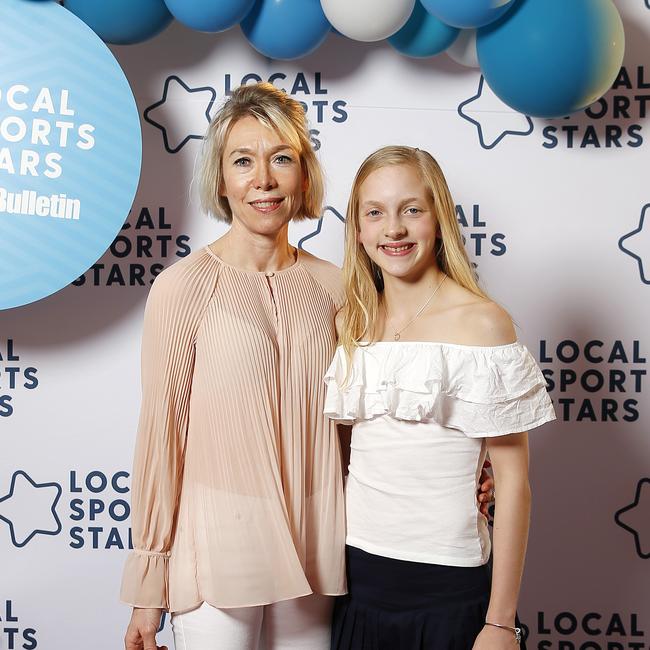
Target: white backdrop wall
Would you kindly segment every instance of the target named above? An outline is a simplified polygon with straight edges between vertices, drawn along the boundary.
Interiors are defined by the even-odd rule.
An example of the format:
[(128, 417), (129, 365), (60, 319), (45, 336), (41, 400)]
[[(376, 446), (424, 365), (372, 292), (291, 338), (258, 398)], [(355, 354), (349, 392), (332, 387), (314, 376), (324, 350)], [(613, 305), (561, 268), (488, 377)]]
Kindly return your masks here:
[[(328, 175), (327, 207), (320, 222), (302, 222), (292, 227), (292, 242), (339, 265), (342, 260), (343, 215), (353, 174), (366, 154), (385, 144), (402, 143), (428, 149), (442, 164), (457, 203), (469, 251), (484, 287), (514, 315), (521, 339), (542, 363), (559, 420), (532, 434), (533, 521), (521, 607), (531, 649), (640, 650), (650, 647), (650, 400), (646, 371), (650, 350), (650, 200), (647, 175), (650, 164), (650, 8), (645, 0), (618, 0), (628, 39), (624, 67), (614, 88), (591, 109), (558, 121), (531, 119), (511, 111), (492, 94), (477, 70), (462, 68), (443, 55), (427, 61), (408, 60), (384, 44), (357, 44), (333, 34), (314, 55), (293, 63), (265, 60), (248, 45), (237, 27), (222, 35), (199, 34), (176, 24), (146, 44), (112, 48), (133, 87), (142, 119), (144, 158), (139, 192), (122, 232), (97, 265), (73, 285), (38, 303), (0, 313), (0, 649), (119, 649), (130, 611), (117, 601), (121, 572), (129, 544), (129, 477), (139, 403), (139, 353), (143, 308), (150, 284), (160, 269), (220, 236), (225, 227), (201, 215), (192, 176), (208, 118), (231, 89), (246, 79), (269, 79), (306, 104), (314, 142)], [(168, 622), (161, 638), (170, 640)]]

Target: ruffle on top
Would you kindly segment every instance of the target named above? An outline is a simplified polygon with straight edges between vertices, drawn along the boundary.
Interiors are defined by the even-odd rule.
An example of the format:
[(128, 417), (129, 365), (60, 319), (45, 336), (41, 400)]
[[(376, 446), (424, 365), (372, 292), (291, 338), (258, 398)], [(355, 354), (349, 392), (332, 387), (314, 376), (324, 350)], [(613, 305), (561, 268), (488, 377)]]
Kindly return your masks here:
[(387, 415), (396, 419), (416, 422), (433, 421), (442, 426), (460, 430), (470, 437), (485, 437), (525, 431), (556, 418), (546, 387), (546, 381), (539, 367), (526, 347), (518, 342), (501, 346), (484, 347), (425, 342), (377, 342), (356, 349), (348, 377), (348, 362), (343, 348), (339, 346), (325, 377), (327, 389), (324, 413), (333, 419), (352, 422)]

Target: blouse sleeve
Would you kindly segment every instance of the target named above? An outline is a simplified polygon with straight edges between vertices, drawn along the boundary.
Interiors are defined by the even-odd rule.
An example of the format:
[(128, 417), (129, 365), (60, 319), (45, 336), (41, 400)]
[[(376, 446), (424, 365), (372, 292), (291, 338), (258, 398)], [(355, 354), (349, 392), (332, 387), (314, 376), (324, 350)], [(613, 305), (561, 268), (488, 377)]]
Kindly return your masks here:
[(142, 348), (142, 400), (135, 452), (131, 494), (131, 513), (132, 535), (134, 549), (127, 559), (122, 579), (121, 600), (135, 607), (168, 608), (168, 564), (179, 498), (189, 414), (189, 401), (195, 353), (195, 336), (209, 296), (209, 289), (193, 268), (180, 262), (171, 267), (157, 278), (150, 292), (145, 311)]

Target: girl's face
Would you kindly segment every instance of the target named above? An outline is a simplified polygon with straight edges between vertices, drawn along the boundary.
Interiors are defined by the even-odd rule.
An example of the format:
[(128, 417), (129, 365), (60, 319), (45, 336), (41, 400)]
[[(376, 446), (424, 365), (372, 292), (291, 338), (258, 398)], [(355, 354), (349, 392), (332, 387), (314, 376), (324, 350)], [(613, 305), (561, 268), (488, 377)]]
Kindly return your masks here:
[(223, 168), (223, 186), (220, 190), (221, 195), (227, 197), (233, 216), (233, 221), (237, 221), (253, 234), (274, 235), (287, 225), (291, 219), (297, 216), (302, 206), (303, 178), (300, 155), (273, 129), (267, 127), (255, 118), (250, 116), (238, 120), (232, 127), (226, 141), (222, 162)]
[(384, 274), (407, 280), (416, 280), (428, 269), (436, 266), (435, 250), (438, 225), (433, 202), (415, 167), (406, 164), (402, 165), (388, 165), (372, 172), (359, 187), (359, 240), (372, 261), (378, 265)]

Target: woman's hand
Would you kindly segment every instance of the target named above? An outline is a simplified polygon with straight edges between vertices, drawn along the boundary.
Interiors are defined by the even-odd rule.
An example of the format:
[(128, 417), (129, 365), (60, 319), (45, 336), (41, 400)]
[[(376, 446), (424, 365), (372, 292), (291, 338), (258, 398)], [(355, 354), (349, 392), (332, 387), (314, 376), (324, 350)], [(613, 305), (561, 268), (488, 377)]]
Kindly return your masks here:
[(477, 492), (477, 499), (479, 503), (479, 509), (481, 513), (487, 517), (490, 504), (494, 501), (494, 478), (487, 472), (487, 468), (491, 467), (491, 463), (486, 459), (484, 463), (479, 481), (479, 486)]
[(157, 646), (155, 636), (158, 630), (163, 610), (154, 608), (133, 608), (132, 616), (125, 637), (125, 650), (167, 650), (167, 646)]
[(520, 647), (516, 640), (515, 635), (511, 630), (485, 625), (477, 637), (473, 645), (473, 650), (515, 650)]

